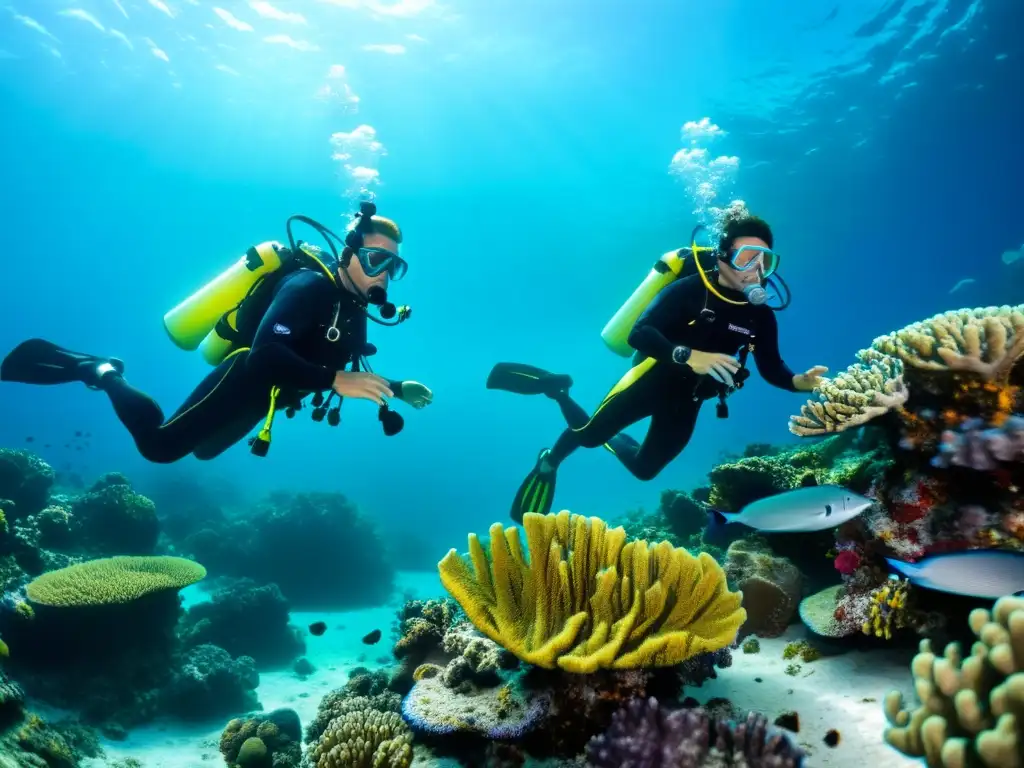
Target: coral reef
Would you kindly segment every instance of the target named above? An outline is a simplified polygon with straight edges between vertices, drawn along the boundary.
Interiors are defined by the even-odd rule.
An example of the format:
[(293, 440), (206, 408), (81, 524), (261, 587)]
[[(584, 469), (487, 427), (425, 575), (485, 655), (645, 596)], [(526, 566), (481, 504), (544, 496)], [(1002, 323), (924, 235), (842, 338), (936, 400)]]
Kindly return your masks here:
[(876, 338), (871, 349), (883, 355), (899, 359), (904, 365), (925, 371), (957, 372), (972, 373), (990, 381), (1008, 377), (1011, 368), (1024, 353), (1024, 306), (990, 307), (949, 311), (910, 325), (896, 332)]
[(398, 715), (371, 710), (355, 710), (339, 717), (331, 722), (320, 737), (309, 748), (308, 760), (314, 768), (407, 768), (412, 764), (413, 755), (411, 731)]
[(941, 436), (937, 454), (931, 459), (934, 466), (941, 467), (960, 466), (983, 472), (997, 470), (1003, 463), (1024, 461), (1024, 417), (1015, 415), (1009, 417), (1001, 426), (990, 427), (982, 418), (971, 418), (962, 422), (956, 430), (944, 430)]
[(743, 606), (747, 613), (747, 618), (740, 630), (740, 638), (753, 633), (765, 638), (777, 637), (783, 634), (797, 612), (803, 589), (803, 578), (798, 568), (788, 559), (775, 556), (763, 539), (755, 538), (733, 542), (728, 548), (724, 568), (729, 583), (743, 594)]
[(179, 631), (186, 648), (210, 642), (224, 649), (234, 656), (250, 656), (261, 669), (289, 664), (305, 652), (305, 644), (301, 630), (289, 624), (289, 606), (279, 588), (274, 584), (258, 586), (253, 580), (241, 579), (219, 589), (208, 602), (202, 602), (192, 606), (182, 620)]
[(929, 768), (957, 768), (968, 765), (991, 768), (1019, 765), (1024, 740), (1019, 719), (1024, 707), (1024, 674), (1021, 670), (1024, 653), (1024, 598), (1006, 597), (997, 601), (991, 611), (977, 609), (970, 614), (969, 626), (978, 639), (966, 659), (957, 643), (948, 645), (941, 657), (936, 655), (927, 639), (921, 641), (919, 654), (914, 657), (911, 668), (920, 705), (912, 711), (904, 708), (901, 693), (894, 691), (885, 696), (885, 712), (890, 725), (884, 733), (885, 741), (902, 753), (914, 757), (924, 757)]
[(12, 519), (24, 517), (41, 511), (47, 504), (55, 478), (54, 470), (43, 460), (28, 451), (0, 448), (0, 499), (4, 500), (2, 506), (7, 516)]
[(317, 715), (307, 727), (305, 737), (307, 744), (318, 740), (331, 722), (351, 712), (360, 711), (375, 711), (383, 713), (399, 713), (401, 709), (401, 696), (390, 692), (377, 694), (370, 696), (357, 694), (351, 687), (344, 687), (335, 690), (323, 697), (318, 706)]
[(784, 732), (774, 730), (763, 716), (753, 713), (737, 724), (714, 718), (702, 709), (663, 710), (655, 698), (644, 701), (638, 698), (616, 714), (607, 733), (594, 738), (587, 746), (588, 767), (597, 768), (620, 768), (624, 766), (647, 766), (651, 768), (698, 768), (715, 765), (741, 765), (747, 768), (801, 768), (806, 754), (791, 742)]
[[(454, 600), (446, 599), (434, 601), (406, 601), (399, 613), (398, 640), (393, 648), (393, 655), (399, 662), (390, 682), (391, 689), (404, 694), (412, 687), (414, 671), (429, 659), (437, 663), (442, 663), (439, 658), (442, 653), (446, 634), (462, 616)], [(450, 658), (444, 658), (443, 663), (447, 664)]]
[(249, 716), (245, 719), (234, 719), (227, 724), (220, 738), (220, 751), (229, 768), (260, 768), (264, 766), (275, 768), (298, 768), (301, 763), (301, 724), (298, 716), (292, 709), (278, 709), (264, 715)]
[(154, 503), (144, 496), (135, 492), (124, 476), (113, 474), (100, 479), (89, 492), (75, 499), (71, 506), (71, 517), (74, 527), (74, 543), (78, 551), (94, 556), (98, 554), (149, 555), (155, 550), (160, 528)]
[(276, 583), (294, 610), (308, 610), (354, 608), (387, 602), (393, 588), (394, 568), (387, 556), (383, 541), (369, 521), (343, 495), (335, 493), (274, 493), (262, 504), (225, 524), (201, 529), (175, 544), (179, 551), (190, 554), (205, 564), (213, 575), (250, 578), (261, 584)]
[(203, 720), (261, 708), (254, 692), (260, 680), (255, 663), (251, 658), (243, 656), (234, 660), (226, 650), (208, 644), (197, 646), (189, 651), (183, 665), (175, 674), (169, 685), (161, 692), (163, 709), (171, 714), (184, 720)]
[(87, 562), (42, 575), (25, 588), (32, 614), (17, 608), (3, 615), (3, 633), (12, 653), (8, 665), (29, 693), (56, 706), (75, 707), (87, 721), (129, 727), (156, 715), (159, 706), (157, 690), (169, 683), (176, 665), (177, 639), (175, 632), (180, 610), (178, 589), (200, 579), (205, 572), (199, 564), (178, 558), (126, 556)]
[(745, 618), (739, 595), (728, 590), (723, 569), (704, 552), (696, 557), (665, 542), (652, 546), (643, 541), (626, 543), (623, 528), (609, 529), (601, 520), (562, 512), (556, 515), (527, 514), (524, 521), (530, 557), (526, 559), (517, 528), (504, 529), (499, 523), (490, 527), (490, 558), (475, 535), (469, 535), (470, 563), (451, 550), (439, 565), (441, 580), (478, 629), (525, 662), (584, 674), (602, 668), (627, 668), (639, 666), (671, 666), (701, 652), (717, 650), (731, 644)]

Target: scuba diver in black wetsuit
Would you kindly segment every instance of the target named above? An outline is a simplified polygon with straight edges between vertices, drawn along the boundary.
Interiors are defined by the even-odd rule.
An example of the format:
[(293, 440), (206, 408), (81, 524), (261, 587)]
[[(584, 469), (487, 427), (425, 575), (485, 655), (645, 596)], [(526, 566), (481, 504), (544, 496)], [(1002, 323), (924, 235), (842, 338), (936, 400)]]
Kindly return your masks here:
[[(71, 352), (39, 338), (21, 343), (0, 365), (0, 380), (37, 384), (55, 384), (78, 381), (106, 393), (144, 459), (167, 464), (191, 454), (202, 460), (216, 457), (264, 421), (263, 428), (250, 442), (254, 455), (267, 455), (274, 413), (282, 409), (291, 417), (311, 393), (314, 419), (339, 424), (341, 398), (367, 399), (377, 404), (385, 435), (398, 434), (404, 423), (401, 416), (388, 408), (385, 398), (395, 397), (419, 409), (432, 402), (432, 391), (416, 381), (389, 381), (371, 372), (365, 358), (377, 350), (367, 342), (367, 318), (384, 325), (396, 325), (409, 317), (408, 307), (397, 308), (386, 300), (388, 281), (402, 278), (408, 265), (397, 253), (403, 236), (394, 221), (375, 215), (377, 207), (367, 201), (353, 220), (344, 239), (309, 218), (294, 215), (287, 221), (288, 247), (272, 241), (253, 247), (230, 269), (165, 315), (164, 324), (173, 341), (184, 349), (200, 349), (206, 361), (216, 366), (167, 422), (158, 403), (126, 382), (122, 361)], [(327, 240), (329, 252), (293, 238), (291, 228), (295, 220), (311, 225)], [(369, 304), (376, 305), (383, 321), (368, 312)], [(335, 395), (339, 404), (328, 409)], [(343, 244), (340, 255), (334, 243)]]
[[(664, 255), (641, 286), (606, 327), (601, 336), (613, 350), (627, 356), (635, 350), (634, 364), (590, 415), (568, 395), (573, 379), (523, 364), (499, 362), (491, 372), (487, 387), (523, 394), (544, 394), (558, 403), (568, 426), (551, 449), (542, 449), (535, 466), (519, 488), (510, 515), (519, 523), (527, 512), (548, 513), (552, 508), (557, 467), (577, 448), (605, 446), (638, 479), (651, 480), (689, 444), (703, 401), (718, 398), (718, 417), (728, 417), (726, 398), (750, 377), (745, 363), (751, 353), (763, 378), (773, 386), (790, 391), (811, 391), (828, 369), (820, 365), (795, 375), (780, 358), (775, 311), (789, 306), (788, 288), (774, 273), (778, 265), (770, 226), (736, 201), (726, 212), (717, 248), (693, 246)], [(620, 431), (648, 416), (652, 419), (642, 445)], [(700, 263), (704, 252), (714, 257), (714, 265)]]

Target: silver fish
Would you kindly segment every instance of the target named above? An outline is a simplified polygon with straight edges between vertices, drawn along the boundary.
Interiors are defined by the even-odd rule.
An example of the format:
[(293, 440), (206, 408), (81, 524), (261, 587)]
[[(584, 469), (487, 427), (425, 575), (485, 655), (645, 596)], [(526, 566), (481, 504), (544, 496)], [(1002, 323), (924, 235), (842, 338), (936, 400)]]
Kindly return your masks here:
[(891, 568), (905, 576), (915, 585), (947, 593), (981, 598), (994, 599), (1024, 592), (1024, 553), (1001, 550), (974, 550), (933, 556), (912, 564), (898, 560), (886, 558)]
[(872, 500), (837, 485), (825, 485), (800, 488), (758, 500), (746, 506), (738, 513), (724, 513), (716, 510), (710, 514), (709, 528), (731, 523), (739, 523), (763, 532), (810, 532), (824, 530), (839, 526), (861, 514), (873, 504)]

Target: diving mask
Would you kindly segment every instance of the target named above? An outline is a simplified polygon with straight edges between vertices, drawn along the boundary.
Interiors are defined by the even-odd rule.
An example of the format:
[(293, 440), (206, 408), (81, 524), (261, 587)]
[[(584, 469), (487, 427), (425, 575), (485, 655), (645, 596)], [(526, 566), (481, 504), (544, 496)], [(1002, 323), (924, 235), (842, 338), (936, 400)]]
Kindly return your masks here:
[(374, 277), (386, 272), (391, 280), (399, 280), (407, 273), (408, 264), (395, 253), (387, 249), (378, 247), (361, 247), (356, 250), (356, 255), (365, 274), (369, 277)]
[(762, 279), (769, 277), (776, 271), (779, 261), (778, 254), (767, 247), (751, 245), (745, 245), (729, 251), (726, 261), (730, 266), (739, 271), (747, 271), (760, 267), (762, 274)]

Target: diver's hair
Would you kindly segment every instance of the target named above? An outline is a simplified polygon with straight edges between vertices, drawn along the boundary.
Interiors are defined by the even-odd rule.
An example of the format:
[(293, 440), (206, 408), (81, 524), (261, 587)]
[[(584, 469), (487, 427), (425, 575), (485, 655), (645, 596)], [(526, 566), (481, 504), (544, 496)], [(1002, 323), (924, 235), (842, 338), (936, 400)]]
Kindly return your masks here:
[(389, 218), (374, 215), (371, 219), (372, 226), (370, 231), (374, 233), (382, 235), (391, 239), (398, 243), (402, 243), (402, 233), (397, 223)]
[(769, 248), (773, 248), (773, 234), (769, 225), (765, 220), (750, 213), (743, 200), (735, 200), (723, 212), (719, 225), (720, 237), (718, 249), (721, 254), (728, 253), (737, 239), (743, 237), (754, 237), (764, 241)]
[[(397, 223), (391, 219), (381, 216), (375, 215), (370, 218), (371, 225), (368, 232), (382, 235), (391, 239), (398, 243), (402, 243), (402, 233)], [(348, 227), (348, 231), (353, 230), (358, 222), (359, 218), (353, 218)]]

